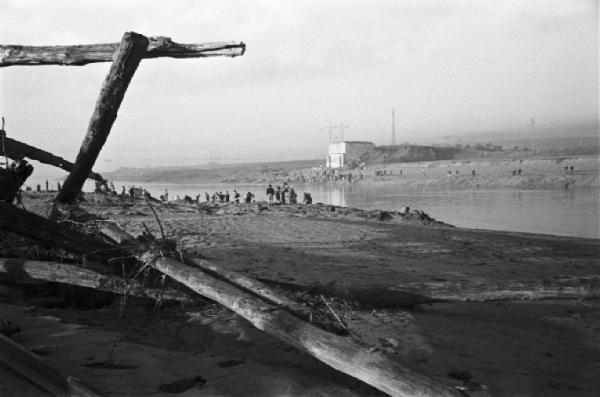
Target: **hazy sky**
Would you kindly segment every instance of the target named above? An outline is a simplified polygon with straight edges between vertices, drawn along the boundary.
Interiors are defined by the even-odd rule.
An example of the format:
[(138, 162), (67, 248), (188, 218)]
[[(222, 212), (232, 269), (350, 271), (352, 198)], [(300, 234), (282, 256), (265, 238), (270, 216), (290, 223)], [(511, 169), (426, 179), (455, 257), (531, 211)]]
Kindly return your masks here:
[[(344, 121), (347, 139), (389, 143), (391, 134), (391, 109), (395, 107), (397, 140), (422, 140), (424, 136), (440, 136), (455, 133), (523, 128), (533, 116), (539, 128), (559, 123), (589, 122), (598, 119), (598, 2), (594, 0), (536, 0), (293, 1), (126, 1), (0, 0), (0, 44), (50, 45), (118, 42), (125, 31), (168, 36), (177, 42), (190, 43), (237, 40), (248, 44), (244, 57), (178, 60), (170, 58), (143, 60), (127, 92), (115, 124), (97, 164), (99, 171), (123, 165), (199, 164), (208, 160), (231, 161), (313, 158), (325, 155), (328, 135), (323, 126)], [(6, 116), (8, 135), (74, 160), (110, 64), (103, 63), (77, 67), (45, 66), (17, 66), (0, 69), (0, 115)]]

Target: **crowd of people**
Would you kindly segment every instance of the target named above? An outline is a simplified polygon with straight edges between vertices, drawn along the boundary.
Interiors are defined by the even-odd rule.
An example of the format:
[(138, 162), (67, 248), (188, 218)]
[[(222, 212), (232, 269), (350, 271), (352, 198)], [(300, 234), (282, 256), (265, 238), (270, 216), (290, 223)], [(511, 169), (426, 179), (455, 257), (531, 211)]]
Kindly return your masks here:
[[(164, 202), (184, 200), (187, 203), (227, 203), (231, 202), (238, 203), (256, 203), (256, 196), (253, 192), (241, 193), (234, 189), (231, 194), (227, 189), (225, 192), (219, 191), (211, 194), (207, 192), (197, 195), (193, 198), (187, 194), (182, 199), (180, 195), (171, 196), (166, 188), (159, 199)], [(266, 200), (269, 205), (273, 205), (298, 204), (298, 194), (293, 186), (284, 181), (282, 186), (273, 187), (270, 183), (265, 191), (266, 195)], [(312, 204), (312, 194), (304, 191), (302, 204)], [(131, 189), (138, 189), (133, 187)]]

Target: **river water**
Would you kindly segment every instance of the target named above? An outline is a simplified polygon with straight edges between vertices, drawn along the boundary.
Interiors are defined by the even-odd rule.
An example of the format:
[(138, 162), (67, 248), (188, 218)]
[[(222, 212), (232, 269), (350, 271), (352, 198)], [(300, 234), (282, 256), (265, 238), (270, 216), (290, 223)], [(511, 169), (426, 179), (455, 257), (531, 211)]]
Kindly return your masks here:
[[(303, 191), (310, 191), (314, 203), (320, 202), (329, 204), (368, 209), (398, 210), (405, 206), (424, 211), (435, 219), (461, 227), (537, 233), (594, 238), (600, 238), (600, 189), (560, 190), (527, 190), (505, 189), (447, 190), (431, 189), (407, 190), (401, 186), (378, 184), (353, 184), (351, 185), (304, 185), (295, 187), (301, 200)], [(249, 191), (253, 192), (258, 200), (264, 200), (266, 185), (188, 184), (144, 183), (143, 187), (156, 197), (168, 189), (170, 197), (189, 195), (195, 198), (198, 193), (204, 201), (204, 194), (235, 189), (243, 196)], [(115, 182), (115, 186), (128, 186), (140, 183)]]

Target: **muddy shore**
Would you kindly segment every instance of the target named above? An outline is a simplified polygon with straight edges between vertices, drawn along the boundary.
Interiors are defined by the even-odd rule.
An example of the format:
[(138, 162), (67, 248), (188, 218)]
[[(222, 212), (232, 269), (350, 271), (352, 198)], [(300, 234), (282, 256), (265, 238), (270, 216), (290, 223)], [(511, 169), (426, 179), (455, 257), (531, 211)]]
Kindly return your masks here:
[[(177, 240), (182, 250), (273, 284), (292, 297), (300, 291), (316, 290), (340, 304), (340, 315), (357, 336), (415, 370), (467, 390), (470, 395), (517, 396), (593, 396), (600, 388), (600, 300), (565, 300), (414, 303), (395, 293), (398, 286), (410, 282), (473, 280), (487, 282), (552, 280), (560, 276), (599, 276), (600, 240), (532, 234), (460, 229), (434, 221), (421, 212), (405, 214), (314, 205), (268, 206), (263, 203), (199, 205), (157, 204), (155, 208), (167, 235)], [(40, 355), (63, 373), (73, 375), (109, 396), (134, 395), (234, 396), (251, 395), (277, 396), (380, 395), (375, 390), (258, 331), (236, 315), (210, 302), (188, 307), (129, 299), (125, 305), (116, 297), (91, 298), (86, 302), (74, 302), (68, 289), (58, 286), (19, 286), (2, 283), (0, 290), (1, 315), (22, 329), (12, 338)], [(144, 224), (158, 234), (157, 222), (145, 201), (90, 195), (82, 207), (118, 223), (132, 234), (140, 234)], [(11, 377), (2, 367), (0, 390), (8, 395), (45, 395)], [(24, 204), (31, 211), (46, 215), (52, 200), (51, 194), (25, 195)]]

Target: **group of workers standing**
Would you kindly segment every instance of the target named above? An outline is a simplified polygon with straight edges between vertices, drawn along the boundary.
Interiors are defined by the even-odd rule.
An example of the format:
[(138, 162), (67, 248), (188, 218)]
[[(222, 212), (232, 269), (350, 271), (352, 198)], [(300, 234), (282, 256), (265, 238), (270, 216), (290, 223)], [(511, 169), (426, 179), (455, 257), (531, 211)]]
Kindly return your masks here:
[[(202, 198), (202, 194), (197, 194), (195, 200), (190, 196), (184, 195), (183, 201), (190, 203), (201, 203), (203, 197), (206, 203), (226, 203), (233, 202), (238, 203), (242, 202), (249, 203), (254, 203), (256, 198), (255, 193), (247, 192), (244, 196), (235, 190), (231, 195), (229, 191), (221, 192), (216, 192), (210, 195), (207, 191)], [(269, 205), (280, 204), (280, 205), (291, 204), (298, 204), (298, 195), (293, 186), (289, 186), (285, 181), (282, 186), (277, 186), (275, 189), (270, 183), (266, 190), (267, 201)], [(308, 192), (304, 192), (303, 201), (304, 204), (312, 204), (312, 195)], [(166, 188), (164, 192), (159, 198), (165, 202), (170, 201), (169, 192)], [(174, 201), (182, 200), (180, 196), (176, 194)]]

